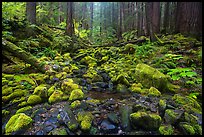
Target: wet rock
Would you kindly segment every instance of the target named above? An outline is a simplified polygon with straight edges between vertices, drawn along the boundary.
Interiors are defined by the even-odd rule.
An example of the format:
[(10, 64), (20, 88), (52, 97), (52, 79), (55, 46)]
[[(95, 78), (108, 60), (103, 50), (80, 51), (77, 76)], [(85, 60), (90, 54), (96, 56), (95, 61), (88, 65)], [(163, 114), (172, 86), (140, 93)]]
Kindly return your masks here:
[(101, 88), (108, 88), (108, 84), (104, 82), (96, 82), (91, 85), (93, 85), (97, 86)]
[(116, 126), (112, 124), (106, 119), (102, 121), (101, 125), (100, 125), (102, 130), (107, 131), (115, 130), (116, 128)]
[(107, 114), (108, 120), (114, 124), (118, 124), (119, 123), (119, 119), (117, 115), (114, 113), (112, 112)]
[(176, 109), (178, 110), (166, 109), (165, 111), (164, 118), (165, 122), (169, 124), (173, 124), (173, 125), (179, 122), (179, 119), (180, 121), (184, 112), (182, 110)]
[(158, 130), (161, 124), (162, 119), (161, 118), (159, 115), (155, 114), (148, 114), (145, 112), (144, 112), (141, 111), (137, 112), (130, 114), (130, 119), (133, 126), (136, 127), (142, 128), (146, 130), (155, 131), (153, 130)]
[(157, 112), (157, 108), (156, 104), (152, 103), (150, 105), (150, 110), (153, 112)]
[(49, 132), (54, 129), (54, 127), (50, 125), (50, 126), (45, 127), (44, 130), (44, 131), (48, 133)]
[(166, 109), (166, 100), (160, 99), (159, 102), (159, 108), (158, 106), (159, 110), (159, 114), (162, 118), (163, 117)]
[(45, 134), (43, 130), (39, 130), (41, 131), (36, 132), (36, 135), (45, 135)]
[(131, 109), (128, 105), (122, 105), (119, 109), (121, 119), (121, 123), (122, 129), (126, 131), (130, 131), (131, 127), (130, 129), (131, 126), (130, 125), (129, 116), (131, 112), (132, 107)]

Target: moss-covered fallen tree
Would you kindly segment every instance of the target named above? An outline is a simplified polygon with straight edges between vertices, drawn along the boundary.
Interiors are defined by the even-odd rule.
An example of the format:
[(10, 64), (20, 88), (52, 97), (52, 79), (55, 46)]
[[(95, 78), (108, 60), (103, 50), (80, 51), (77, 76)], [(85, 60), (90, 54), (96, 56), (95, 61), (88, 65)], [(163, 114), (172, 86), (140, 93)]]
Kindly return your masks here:
[(36, 57), (35, 57), (30, 53), (23, 50), (14, 44), (10, 42), (3, 38), (2, 39), (2, 49), (7, 51), (11, 53), (15, 56), (19, 58), (20, 59), (21, 59), (27, 63), (32, 64), (30, 65), (36, 68), (40, 71), (44, 73), (45, 71), (45, 65), (43, 65), (43, 63), (38, 61)]

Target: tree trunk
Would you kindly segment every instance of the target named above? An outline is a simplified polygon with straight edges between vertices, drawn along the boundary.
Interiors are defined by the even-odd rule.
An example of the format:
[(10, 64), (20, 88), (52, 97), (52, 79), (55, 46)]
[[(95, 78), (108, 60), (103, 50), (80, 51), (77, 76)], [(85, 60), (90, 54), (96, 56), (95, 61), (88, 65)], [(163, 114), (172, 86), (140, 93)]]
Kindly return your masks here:
[(164, 21), (163, 26), (165, 34), (167, 31), (168, 33), (169, 27), (169, 2), (167, 2), (165, 3), (164, 14)]
[(59, 24), (64, 21), (64, 19), (62, 15), (63, 11), (62, 2), (58, 2), (59, 8), (59, 13), (58, 22)]
[(90, 3), (91, 19), (90, 24), (91, 31), (90, 32), (90, 36), (92, 36), (93, 30), (93, 2)]
[(74, 29), (73, 18), (73, 2), (67, 2), (67, 19), (66, 34), (71, 37), (72, 37), (74, 33)]
[(160, 2), (153, 2), (153, 13), (152, 11), (153, 15), (152, 18), (153, 32), (155, 33), (159, 33), (160, 31), (160, 16), (161, 18), (160, 9)]
[(87, 30), (89, 29), (87, 19), (87, 13), (88, 15), (87, 8), (87, 2), (83, 2), (82, 13), (83, 11), (83, 20), (82, 27)]
[(3, 50), (5, 50), (11, 53), (15, 56), (24, 61), (27, 63), (31, 64), (31, 66), (33, 66), (39, 70), (40, 71), (44, 73), (46, 70), (45, 65), (42, 64), (44, 63), (39, 62), (36, 57), (35, 57), (31, 54), (30, 53), (23, 50), (14, 44), (8, 41), (3, 38), (2, 39), (2, 46)]
[(26, 2), (26, 16), (28, 21), (32, 24), (36, 24), (36, 2)]

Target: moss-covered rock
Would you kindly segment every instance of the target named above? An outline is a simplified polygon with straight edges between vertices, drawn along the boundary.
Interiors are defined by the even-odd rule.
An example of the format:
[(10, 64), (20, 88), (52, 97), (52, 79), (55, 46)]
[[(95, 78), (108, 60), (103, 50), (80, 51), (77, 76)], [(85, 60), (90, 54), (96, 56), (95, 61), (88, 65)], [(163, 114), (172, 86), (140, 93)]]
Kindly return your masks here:
[(3, 77), (7, 79), (8, 80), (13, 80), (14, 79), (14, 75), (10, 74), (7, 74), (3, 73), (2, 76)]
[(48, 97), (50, 97), (55, 90), (56, 88), (54, 84), (53, 86), (51, 86), (48, 90)]
[(34, 80), (35, 78), (35, 80), (38, 84), (42, 84), (46, 82), (45, 81), (47, 75), (40, 73), (32, 73), (28, 75), (33, 78)]
[(29, 124), (33, 122), (33, 121), (30, 117), (23, 113), (19, 113), (14, 115), (13, 115), (9, 120), (6, 125), (5, 128), (6, 135), (7, 134), (11, 134), (13, 132), (26, 128)]
[(190, 126), (192, 125), (186, 122), (181, 122), (180, 121), (179, 126), (184, 135), (195, 135), (195, 131), (193, 127), (194, 126)]
[(179, 110), (166, 109), (165, 111), (164, 118), (165, 122), (169, 124), (176, 124), (177, 123), (182, 119), (183, 111)]
[(27, 106), (22, 108), (21, 108), (16, 111), (16, 114), (20, 113), (24, 113), (24, 112), (29, 110), (33, 108), (31, 106)]
[(95, 68), (90, 67), (87, 71), (83, 76), (85, 78), (86, 78), (88, 83), (98, 82), (103, 81), (103, 78), (99, 75), (98, 75), (96, 70), (93, 69)]
[(74, 109), (81, 105), (81, 102), (78, 100), (76, 100), (72, 102), (70, 106), (73, 110)]
[(100, 104), (100, 100), (96, 99), (90, 99), (85, 101), (87, 102), (85, 103), (92, 105), (96, 105)]
[(125, 45), (124, 49), (125, 53), (128, 53), (133, 54), (135, 51), (135, 47), (134, 49), (135, 45), (133, 44), (129, 43)]
[(13, 90), (15, 91), (7, 96), (3, 96), (2, 99), (3, 102), (7, 102), (10, 101), (15, 98), (24, 96), (28, 93), (27, 92), (26, 90), (16, 89), (17, 90)]
[(174, 131), (174, 127), (173, 129), (172, 125), (161, 125), (159, 128), (159, 133), (162, 135), (173, 135)]
[(61, 87), (62, 91), (67, 94), (70, 94), (72, 90), (80, 88), (80, 86), (79, 85), (74, 83), (72, 79), (67, 79), (63, 81)]
[(10, 111), (6, 110), (2, 110), (2, 116), (6, 116), (10, 114)]
[(42, 102), (42, 98), (41, 100), (40, 96), (36, 95), (30, 95), (27, 101), (28, 104), (33, 105), (38, 104)]
[(65, 79), (67, 75), (67, 72), (61, 72), (56, 74), (55, 73), (55, 77), (59, 79)]
[(59, 90), (55, 90), (50, 97), (49, 96), (48, 102), (51, 104), (62, 101), (63, 99), (64, 92), (63, 94), (63, 92)]
[(80, 126), (83, 131), (89, 131), (91, 127), (92, 121), (94, 117), (93, 116), (90, 112), (86, 112), (82, 111), (83, 112), (78, 112), (77, 117), (77, 121), (80, 122)]
[(63, 67), (62, 70), (63, 72), (70, 73), (71, 71), (71, 67), (70, 69), (67, 65), (66, 67)]
[(65, 128), (64, 127), (62, 128), (56, 128), (52, 130), (49, 134), (50, 135), (68, 135), (68, 133), (67, 133)]
[(161, 96), (161, 94), (159, 90), (154, 87), (150, 87), (148, 95), (150, 96), (159, 97)]
[(72, 58), (70, 57), (70, 53), (64, 53), (66, 54), (62, 54), (64, 55), (62, 56), (64, 60), (68, 61), (66, 60), (71, 61), (72, 61)]
[(34, 89), (33, 95), (34, 94), (39, 96), (43, 99), (46, 99), (48, 97), (48, 93), (46, 84), (42, 84), (40, 85)]
[(142, 129), (149, 130), (158, 130), (161, 124), (162, 119), (161, 118), (159, 115), (155, 114), (146, 114), (148, 113), (141, 111), (137, 111), (139, 112), (131, 113), (130, 116), (130, 120), (132, 124), (133, 125), (137, 127), (144, 128)]
[(159, 106), (158, 107), (160, 116), (163, 117), (166, 109), (166, 104), (167, 106), (166, 101), (165, 99), (160, 99), (159, 102)]
[(8, 87), (3, 89), (2, 90), (2, 96), (5, 96), (11, 94), (13, 91), (13, 87)]
[(143, 86), (142, 85), (141, 83), (136, 84), (138, 83), (133, 83), (129, 89), (130, 89), (130, 91), (137, 93), (139, 93), (140, 94)]
[[(168, 78), (169, 77), (165, 75), (156, 69), (145, 64), (140, 63), (140, 64), (137, 65), (135, 71), (135, 77), (136, 81), (141, 83), (144, 87), (149, 88), (152, 86), (156, 88), (161, 92), (166, 92), (170, 91), (169, 86), (167, 86), (169, 82)], [(170, 92), (174, 92), (176, 91), (172, 91)]]
[(200, 135), (202, 135), (202, 126), (198, 124), (194, 124), (196, 125), (193, 125), (194, 131), (195, 129), (195, 134)]
[(21, 82), (25, 82), (25, 81), (29, 83), (34, 86), (35, 86), (35, 83), (32, 78), (30, 78), (28, 74), (21, 74), (19, 75), (15, 75), (14, 77), (14, 81), (20, 83)]
[(90, 67), (96, 66), (97, 64), (97, 60), (94, 58), (90, 56), (86, 56), (80, 60), (80, 63), (88, 65)]
[(187, 113), (188, 112), (184, 112), (184, 120), (189, 123), (194, 124), (198, 124), (197, 119), (198, 121), (198, 117), (195, 116), (195, 115)]
[(116, 81), (119, 85), (119, 82), (121, 84), (125, 84), (123, 85), (129, 86), (130, 85), (129, 82), (123, 74), (121, 74), (117, 76)]
[(69, 98), (70, 101), (78, 100), (83, 99), (84, 95), (84, 94), (81, 89), (76, 89), (72, 91)]
[(193, 112), (193, 113), (197, 112), (196, 113), (202, 114), (202, 108), (196, 100), (189, 96), (182, 96), (178, 94), (175, 94), (172, 98), (173, 102), (174, 100), (176, 104), (181, 106), (189, 113)]
[(2, 86), (7, 85), (9, 82), (10, 81), (2, 78)]

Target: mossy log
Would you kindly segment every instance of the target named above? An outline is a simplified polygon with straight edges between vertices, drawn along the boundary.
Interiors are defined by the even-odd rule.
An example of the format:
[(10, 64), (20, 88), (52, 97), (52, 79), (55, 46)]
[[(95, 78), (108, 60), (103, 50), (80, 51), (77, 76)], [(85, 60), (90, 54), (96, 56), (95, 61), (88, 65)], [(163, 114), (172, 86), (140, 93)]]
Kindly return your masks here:
[(19, 58), (20, 59), (21, 59), (27, 63), (31, 64), (31, 66), (33, 66), (39, 70), (40, 71), (44, 73), (45, 71), (45, 69), (43, 63), (39, 62), (36, 57), (35, 57), (30, 53), (23, 50), (14, 44), (8, 41), (3, 38), (2, 39), (2, 49), (7, 51), (11, 53), (15, 56)]

